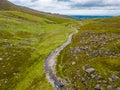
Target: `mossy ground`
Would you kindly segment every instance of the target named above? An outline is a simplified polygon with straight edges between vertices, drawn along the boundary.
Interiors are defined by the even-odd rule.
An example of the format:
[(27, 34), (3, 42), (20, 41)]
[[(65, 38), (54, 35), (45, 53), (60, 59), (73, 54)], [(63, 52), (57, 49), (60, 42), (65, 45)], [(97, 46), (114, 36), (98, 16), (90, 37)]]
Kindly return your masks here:
[[(86, 88), (90, 90), (94, 90), (95, 86), (99, 84), (102, 89), (103, 87), (103, 90), (110, 90), (107, 88), (112, 87), (112, 90), (113, 90), (118, 87), (120, 87), (120, 22), (120, 17), (112, 17), (114, 18), (104, 19), (92, 19), (80, 21), (81, 26), (80, 24), (78, 27), (80, 32), (75, 35), (74, 36), (71, 44), (66, 47), (60, 54), (58, 57), (57, 64), (57, 68), (56, 66), (58, 76), (63, 78), (67, 80), (69, 84), (69, 87), (71, 87), (75, 90), (85, 90)], [(94, 68), (96, 72), (92, 74), (91, 75), (86, 73), (85, 69), (87, 69), (88, 68)], [(114, 76), (115, 76), (119, 77), (118, 81), (112, 82), (109, 79)], [(102, 77), (100, 80), (97, 80), (99, 76)]]
[(0, 90), (47, 90), (51, 90), (53, 89), (48, 82), (45, 77), (44, 66), (43, 67), (45, 58), (49, 55), (50, 52), (67, 40), (68, 35), (74, 31), (69, 26), (70, 20), (57, 17), (53, 21), (47, 18), (53, 18), (55, 17), (51, 15), (46, 17), (42, 17), (38, 15), (30, 14), (24, 12), (24, 13), (16, 11), (0, 11)]

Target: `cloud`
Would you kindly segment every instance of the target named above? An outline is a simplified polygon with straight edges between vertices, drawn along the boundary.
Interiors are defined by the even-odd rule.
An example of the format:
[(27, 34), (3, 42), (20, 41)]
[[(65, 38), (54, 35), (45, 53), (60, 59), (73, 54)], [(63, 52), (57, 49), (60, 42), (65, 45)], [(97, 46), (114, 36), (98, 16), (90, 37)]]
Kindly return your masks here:
[[(67, 12), (72, 14), (74, 12), (80, 14), (78, 13), (82, 12), (86, 14), (89, 11), (91, 10), (97, 12), (95, 13), (100, 12), (102, 13), (100, 14), (112, 14), (120, 15), (120, 0), (8, 0), (16, 4), (29, 7), (35, 9), (43, 11), (58, 13), (62, 13), (63, 14), (67, 13)], [(116, 13), (115, 11), (117, 11), (117, 14)]]

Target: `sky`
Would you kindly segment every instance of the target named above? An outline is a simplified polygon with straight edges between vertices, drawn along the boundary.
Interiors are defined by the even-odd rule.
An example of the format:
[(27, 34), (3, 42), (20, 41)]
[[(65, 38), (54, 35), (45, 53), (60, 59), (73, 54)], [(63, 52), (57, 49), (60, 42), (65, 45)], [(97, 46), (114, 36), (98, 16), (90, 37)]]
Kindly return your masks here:
[(113, 15), (116, 16), (120, 15), (120, 0), (8, 0), (14, 3), (15, 4), (28, 7), (36, 10), (47, 12), (60, 14), (71, 15), (111, 15), (109, 16)]

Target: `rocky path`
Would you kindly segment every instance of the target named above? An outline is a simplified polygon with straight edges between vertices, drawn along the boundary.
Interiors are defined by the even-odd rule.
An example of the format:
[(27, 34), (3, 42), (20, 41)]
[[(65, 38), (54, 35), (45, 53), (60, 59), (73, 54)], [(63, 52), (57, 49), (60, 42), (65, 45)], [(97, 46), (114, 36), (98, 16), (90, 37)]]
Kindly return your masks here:
[(75, 31), (75, 32), (70, 34), (67, 41), (61, 45), (61, 46), (57, 48), (53, 51), (51, 53), (46, 59), (44, 64), (44, 68), (46, 73), (46, 77), (51, 84), (54, 88), (56, 90), (65, 90), (65, 85), (64, 84), (66, 83), (62, 83), (62, 81), (56, 77), (55, 67), (56, 65), (56, 58), (59, 54), (65, 47), (71, 43), (72, 38), (73, 34), (77, 33), (79, 31), (75, 28), (74, 27)]

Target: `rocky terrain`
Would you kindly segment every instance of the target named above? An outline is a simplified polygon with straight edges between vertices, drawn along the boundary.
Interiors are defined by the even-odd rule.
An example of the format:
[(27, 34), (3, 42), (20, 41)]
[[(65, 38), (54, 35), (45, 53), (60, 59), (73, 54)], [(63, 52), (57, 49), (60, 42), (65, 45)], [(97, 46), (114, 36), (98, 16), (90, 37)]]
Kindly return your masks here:
[[(120, 47), (120, 35), (118, 26), (116, 31), (116, 27), (115, 29), (109, 31), (109, 29), (114, 28), (113, 27), (107, 25), (107, 28), (105, 26), (106, 31), (104, 30), (100, 30), (101, 29), (103, 29), (103, 23), (99, 22), (98, 24), (99, 19), (98, 21), (94, 21), (92, 22), (93, 26), (92, 25), (89, 27), (87, 24), (80, 26), (79, 33), (74, 36), (73, 38), (73, 42), (69, 45), (62, 51), (58, 57), (57, 63), (57, 67), (56, 69), (58, 70), (57, 75), (67, 80), (68, 82), (68, 88), (74, 90), (95, 90), (93, 89), (100, 90), (120, 90)], [(86, 26), (88, 26), (90, 30), (87, 30)], [(113, 21), (115, 25), (115, 23), (118, 23)], [(90, 23), (86, 22), (89, 24), (91, 24), (91, 21)], [(109, 24), (108, 21), (106, 24)], [(100, 29), (98, 31), (98, 26), (99, 28)], [(101, 26), (98, 25), (99, 23)], [(96, 25), (97, 29), (95, 28)], [(92, 28), (93, 30), (90, 29)]]

